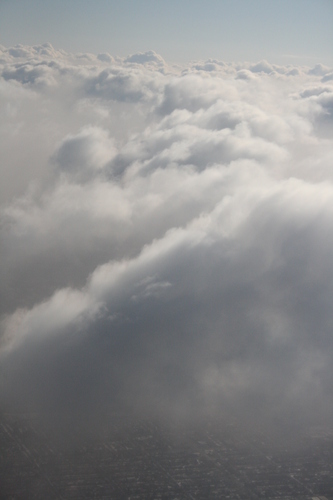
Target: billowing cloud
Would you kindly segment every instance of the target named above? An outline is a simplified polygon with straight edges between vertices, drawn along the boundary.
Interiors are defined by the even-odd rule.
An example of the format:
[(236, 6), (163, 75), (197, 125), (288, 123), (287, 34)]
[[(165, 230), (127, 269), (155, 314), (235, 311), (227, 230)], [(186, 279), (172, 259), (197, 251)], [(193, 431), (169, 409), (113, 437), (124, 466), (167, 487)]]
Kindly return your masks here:
[(333, 150), (331, 141), (333, 85), (321, 79), (332, 70), (318, 65), (314, 68), (278, 67), (267, 62), (236, 64), (209, 61), (182, 68), (170, 67), (154, 52), (133, 55), (124, 60), (105, 54), (69, 55), (47, 46), (2, 48), (1, 85), (8, 125), (1, 128), (2, 176), (9, 188), (3, 192), (1, 208), (1, 281), (2, 311), (1, 361), (2, 367), (1, 404), (49, 415), (63, 415), (92, 423), (115, 411), (172, 419), (222, 415), (250, 426), (256, 424), (299, 426), (303, 424), (329, 422), (332, 416), (332, 305), (333, 201), (332, 170)]
[(65, 137), (55, 154), (53, 158), (59, 169), (70, 176), (83, 180), (88, 180), (96, 175), (96, 171), (100, 170), (115, 154), (116, 149), (112, 147), (112, 142), (103, 128), (92, 127), (82, 129), (78, 134)]
[(150, 64), (152, 63), (162, 67), (165, 65), (165, 61), (163, 59), (160, 55), (153, 51), (148, 51), (144, 53), (139, 53), (128, 56), (124, 61), (125, 63)]

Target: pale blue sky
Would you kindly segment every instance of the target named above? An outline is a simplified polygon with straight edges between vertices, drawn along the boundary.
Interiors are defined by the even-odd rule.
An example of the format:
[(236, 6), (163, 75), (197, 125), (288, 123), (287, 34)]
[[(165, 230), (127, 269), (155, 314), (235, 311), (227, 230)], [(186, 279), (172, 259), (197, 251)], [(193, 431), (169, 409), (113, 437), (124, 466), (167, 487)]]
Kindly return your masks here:
[(197, 59), (217, 58), (222, 60), (255, 61), (263, 59), (278, 63), (314, 64), (319, 62), (333, 66), (333, 0), (118, 0), (51, 0), (0, 0), (0, 43), (7, 46), (19, 43), (32, 45), (50, 41), (55, 47), (76, 52), (106, 52), (121, 56), (140, 51), (154, 50), (162, 55), (169, 62), (181, 62)]

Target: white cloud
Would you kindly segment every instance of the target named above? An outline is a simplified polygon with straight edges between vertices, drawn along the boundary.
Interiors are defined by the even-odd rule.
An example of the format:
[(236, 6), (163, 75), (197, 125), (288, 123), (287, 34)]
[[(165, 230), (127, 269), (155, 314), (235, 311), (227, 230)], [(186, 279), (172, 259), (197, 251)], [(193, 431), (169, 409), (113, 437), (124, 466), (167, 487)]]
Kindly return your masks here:
[(55, 153), (53, 159), (61, 171), (79, 180), (87, 181), (106, 165), (116, 153), (116, 149), (113, 145), (113, 141), (109, 137), (107, 131), (97, 127), (86, 127), (75, 135), (69, 135), (64, 139)]
[(333, 221), (332, 155), (332, 90), (329, 80), (323, 85), (322, 76), (331, 74), (329, 68), (278, 67), (263, 61), (254, 66), (209, 61), (184, 68), (171, 68), (154, 52), (133, 55), (124, 60), (105, 54), (68, 55), (49, 46), (2, 48), (0, 85), (3, 91), (2, 117), (7, 119), (0, 136), (2, 175), (5, 187), (1, 207), (1, 286), (3, 322), (1, 359), (7, 376), (1, 401), (47, 413), (55, 408), (84, 416), (97, 414), (101, 406), (161, 414), (189, 416), (204, 409), (213, 413), (222, 411), (242, 419), (243, 415), (272, 422), (277, 417), (297, 423), (331, 418), (333, 408), (328, 404), (319, 412), (323, 399), (330, 400), (332, 370), (330, 365), (332, 316), (330, 304)]
[(163, 59), (160, 55), (153, 51), (148, 51), (144, 53), (138, 53), (131, 55), (124, 59), (124, 62), (127, 63), (148, 64), (152, 63), (158, 66), (164, 67), (163, 66), (165, 65), (165, 61)]

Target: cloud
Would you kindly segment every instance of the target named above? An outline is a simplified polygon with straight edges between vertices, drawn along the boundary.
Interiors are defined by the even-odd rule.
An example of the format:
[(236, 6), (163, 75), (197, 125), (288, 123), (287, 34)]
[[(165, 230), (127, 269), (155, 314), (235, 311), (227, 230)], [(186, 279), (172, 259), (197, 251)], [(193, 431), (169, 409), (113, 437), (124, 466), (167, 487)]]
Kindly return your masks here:
[(274, 70), (272, 65), (267, 62), (267, 61), (264, 60), (250, 66), (250, 71), (251, 71), (255, 73), (260, 73), (260, 72), (269, 74), (273, 72)]
[(322, 81), (324, 82), (333, 80), (333, 73), (330, 73), (326, 74), (324, 77), (323, 75)]
[(59, 57), (62, 58), (65, 53), (62, 51), (56, 51), (50, 43), (46, 43), (42, 45), (26, 46), (19, 44), (13, 47), (8, 48), (2, 47), (2, 52), (7, 54), (13, 58), (18, 59), (35, 59), (40, 57), (45, 58), (50, 58), (54, 59)]
[(129, 70), (119, 67), (105, 69), (96, 76), (88, 80), (85, 85), (85, 90), (89, 96), (94, 96), (110, 100), (125, 102), (136, 102), (146, 100), (153, 98), (159, 84), (159, 80), (157, 76), (153, 77), (149, 74), (144, 72), (139, 68), (133, 68)]
[(238, 71), (237, 76), (238, 79), (249, 80), (254, 79), (255, 77), (253, 74), (253, 72), (246, 69), (243, 69)]
[[(18, 311), (7, 320), (3, 360), (10, 381), (9, 390), (40, 411), (63, 409), (82, 413), (86, 407), (89, 413), (102, 411), (99, 405), (146, 414), (189, 417), (192, 411), (199, 412), (249, 413), (249, 420), (257, 411), (264, 420), (274, 410), (276, 419), (296, 414), (298, 419), (328, 417), (318, 405), (317, 387), (328, 395), (327, 379), (331, 377), (330, 358), (327, 351), (331, 349), (330, 331), (331, 315), (329, 303), (325, 308), (325, 297), (331, 293), (332, 278), (327, 267), (330, 257), (323, 251), (327, 230), (331, 231), (330, 217), (333, 192), (331, 188), (305, 188), (300, 181), (290, 181), (277, 187), (264, 178), (260, 187), (251, 186), (251, 196), (240, 205), (239, 192), (233, 199), (220, 202), (209, 215), (199, 217), (183, 229), (174, 229), (145, 248), (136, 258), (106, 264), (96, 269), (81, 292), (62, 290), (43, 303), (27, 311)], [(305, 196), (307, 200), (307, 212), (299, 214)], [(88, 385), (88, 393), (79, 391), (81, 384)], [(318, 205), (318, 191), (323, 197)]]
[(97, 57), (100, 61), (108, 63), (113, 63), (114, 61), (114, 59), (110, 54), (106, 53), (99, 53)]
[(313, 68), (309, 70), (309, 74), (319, 76), (323, 76), (330, 72), (331, 70), (330, 68), (321, 64), (318, 64), (313, 67)]
[(6, 126), (1, 128), (2, 174), (6, 187), (1, 205), (1, 264), (2, 326), (0, 355), (2, 367), (1, 406), (37, 412), (53, 422), (52, 414), (62, 423), (75, 418), (78, 423), (94, 426), (113, 411), (177, 420), (211, 415), (238, 420), (246, 426), (283, 424), (284, 428), (332, 421), (331, 323), (333, 206), (331, 125), (332, 90), (329, 82), (322, 83), (322, 70), (272, 66), (265, 61), (252, 66), (209, 61), (172, 69), (154, 52), (133, 55), (123, 60), (104, 54), (71, 55), (46, 47), (2, 49), (5, 60), (0, 68)]
[(86, 127), (77, 134), (67, 136), (62, 142), (54, 155), (54, 161), (60, 170), (68, 175), (72, 176), (79, 180), (87, 181), (110, 160), (115, 155), (116, 151), (113, 146), (112, 141), (108, 136), (106, 131), (100, 128), (94, 127)]
[(139, 53), (131, 55), (124, 59), (124, 62), (127, 63), (148, 64), (152, 63), (162, 67), (166, 64), (164, 60), (160, 55), (153, 51), (148, 51), (144, 53)]
[(54, 79), (52, 74), (52, 70), (47, 63), (41, 63), (37, 65), (28, 63), (19, 63), (15, 65), (4, 69), (2, 73), (2, 77), (6, 80), (15, 80), (23, 84), (29, 84), (43, 86), (43, 85), (50, 86), (56, 83)]

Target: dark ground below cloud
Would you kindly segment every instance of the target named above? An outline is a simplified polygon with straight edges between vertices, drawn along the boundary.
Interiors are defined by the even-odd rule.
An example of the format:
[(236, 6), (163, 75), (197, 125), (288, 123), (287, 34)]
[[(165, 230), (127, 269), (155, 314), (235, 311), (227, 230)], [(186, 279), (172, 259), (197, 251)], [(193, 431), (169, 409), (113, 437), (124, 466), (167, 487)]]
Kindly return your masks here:
[(129, 420), (119, 416), (112, 416), (109, 430), (98, 438), (91, 439), (73, 435), (72, 444), (56, 442), (48, 436), (34, 417), (15, 414), (0, 414), (0, 496), (1, 500), (74, 499), (214, 499), (247, 500), (254, 499), (309, 500), (320, 498), (333, 499), (333, 435), (322, 429), (313, 429), (298, 439), (297, 443), (286, 440), (274, 444), (270, 436), (263, 433), (245, 434), (234, 425), (221, 428), (211, 422), (181, 429), (161, 426), (152, 421)]

